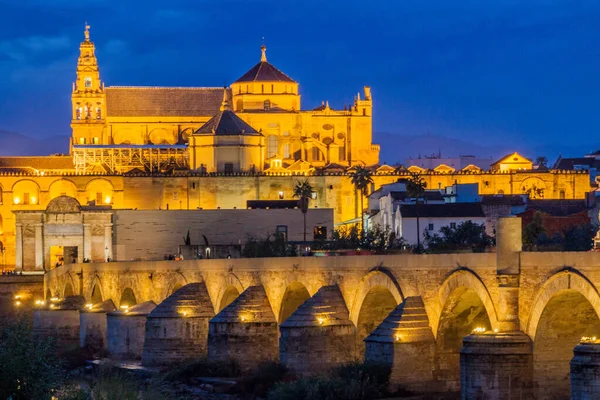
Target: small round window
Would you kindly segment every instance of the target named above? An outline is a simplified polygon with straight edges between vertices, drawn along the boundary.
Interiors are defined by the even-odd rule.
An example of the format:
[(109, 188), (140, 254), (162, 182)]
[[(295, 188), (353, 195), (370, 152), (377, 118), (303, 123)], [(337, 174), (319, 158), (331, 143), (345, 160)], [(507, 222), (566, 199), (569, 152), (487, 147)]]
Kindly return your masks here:
[(92, 79), (89, 77), (88, 77), (84, 79), (84, 84), (85, 88), (91, 88), (92, 86)]

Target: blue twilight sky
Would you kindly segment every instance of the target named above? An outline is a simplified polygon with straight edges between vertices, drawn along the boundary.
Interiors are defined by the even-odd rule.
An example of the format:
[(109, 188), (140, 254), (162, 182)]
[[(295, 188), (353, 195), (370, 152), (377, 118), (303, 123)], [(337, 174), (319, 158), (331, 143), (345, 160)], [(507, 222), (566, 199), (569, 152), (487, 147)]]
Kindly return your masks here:
[(79, 42), (83, 39), (84, 20), (91, 24), (91, 39), (96, 43), (102, 78), (107, 85), (226, 86), (259, 61), (261, 37), (265, 36), (269, 61), (300, 83), (304, 109), (312, 108), (327, 99), (334, 108), (343, 108), (364, 85), (371, 85), (374, 99), (374, 131), (405, 135), (439, 135), (487, 146), (531, 147), (540, 143), (547, 145), (584, 145), (592, 150), (599, 146), (600, 112), (600, 1), (496, 0), (429, 1), (425, 0), (170, 0), (123, 1), (95, 0), (0, 0), (0, 128), (36, 136), (69, 135), (71, 83), (74, 79)]

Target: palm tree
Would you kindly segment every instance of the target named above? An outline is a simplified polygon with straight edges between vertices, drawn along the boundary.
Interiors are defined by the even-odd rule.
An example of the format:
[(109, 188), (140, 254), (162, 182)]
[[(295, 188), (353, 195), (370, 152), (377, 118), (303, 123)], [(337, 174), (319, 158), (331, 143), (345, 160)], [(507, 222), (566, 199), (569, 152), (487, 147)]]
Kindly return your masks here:
[(354, 171), (350, 173), (351, 182), (354, 186), (356, 190), (360, 192), (360, 196), (361, 206), (360, 210), (361, 232), (364, 232), (363, 220), (364, 206), (364, 197), (369, 195), (368, 194), (370, 186), (374, 183), (372, 176), (372, 171), (367, 168), (363, 166), (357, 166)]
[(421, 248), (420, 237), (419, 210), (419, 200), (423, 195), (427, 186), (425, 181), (422, 176), (418, 173), (411, 173), (411, 177), (407, 183), (406, 187), (408, 193), (410, 197), (416, 199), (415, 209), (416, 213), (417, 233), (417, 252), (420, 252)]
[(304, 230), (303, 241), (306, 242), (306, 216), (309, 206), (309, 202), (312, 197), (312, 193), (314, 192), (313, 188), (307, 180), (302, 181), (298, 181), (294, 187), (293, 196), (299, 198), (299, 207), (303, 213), (304, 221)]

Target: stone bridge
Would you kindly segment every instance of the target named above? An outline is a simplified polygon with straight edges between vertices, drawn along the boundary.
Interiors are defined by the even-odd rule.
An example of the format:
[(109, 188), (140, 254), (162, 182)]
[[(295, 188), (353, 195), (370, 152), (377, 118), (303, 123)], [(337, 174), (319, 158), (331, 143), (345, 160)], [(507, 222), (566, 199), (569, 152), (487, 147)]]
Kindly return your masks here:
[[(556, 399), (569, 397), (569, 363), (582, 337), (600, 337), (600, 252), (549, 253), (521, 251), (521, 220), (515, 217), (506, 217), (498, 221), (496, 253), (468, 254), (385, 255), (343, 257), (316, 257), (96, 263), (65, 265), (45, 273), (44, 288), (47, 298), (79, 295), (92, 305), (111, 299), (117, 308), (150, 302), (168, 304), (165, 300), (187, 284), (200, 283), (206, 315), (215, 316), (210, 323), (228, 322), (225, 332), (236, 332), (230, 315), (244, 316), (244, 304), (252, 303), (242, 293), (257, 293), (270, 316), (259, 322), (270, 323), (278, 331), (280, 359), (291, 366), (316, 360), (324, 363), (337, 359), (325, 338), (338, 337), (348, 355), (341, 359), (363, 358), (388, 362), (393, 366), (392, 381), (412, 389), (460, 390), (469, 393), (465, 398), (475, 398), (483, 392), (487, 398), (520, 398)], [(324, 344), (318, 345), (309, 341), (292, 343), (299, 328), (308, 337), (320, 337)], [(210, 355), (211, 337), (218, 329), (211, 326), (208, 341)], [(308, 345), (311, 356), (299, 354)], [(255, 345), (245, 351), (258, 351)], [(344, 327), (344, 333), (332, 331)]]

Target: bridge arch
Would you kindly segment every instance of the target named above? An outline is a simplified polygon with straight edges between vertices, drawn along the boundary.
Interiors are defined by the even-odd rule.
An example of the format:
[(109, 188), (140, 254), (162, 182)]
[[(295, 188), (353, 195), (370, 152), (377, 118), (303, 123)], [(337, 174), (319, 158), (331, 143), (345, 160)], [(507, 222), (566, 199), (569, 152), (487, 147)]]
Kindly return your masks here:
[(165, 299), (174, 293), (182, 287), (190, 283), (186, 277), (180, 271), (176, 271), (174, 275), (174, 279), (170, 282), (167, 288), (167, 290), (163, 299)]
[(78, 286), (77, 286), (75, 281), (72, 276), (71, 273), (67, 273), (64, 277), (65, 280), (63, 285), (62, 286), (62, 297), (72, 296), (77, 294), (78, 293)]
[(390, 271), (384, 268), (377, 268), (371, 270), (368, 274), (363, 277), (359, 285), (353, 300), (350, 312), (350, 318), (357, 327), (361, 310), (366, 298), (373, 290), (382, 289), (387, 289), (395, 301), (397, 306), (403, 301), (404, 297), (400, 287), (393, 275)]
[[(299, 281), (293, 281), (288, 283), (283, 294), (279, 308), (278, 307), (277, 319), (280, 324), (290, 317), (299, 306), (311, 297), (307, 287)], [(273, 311), (276, 311), (275, 307)]]
[(104, 299), (103, 291), (101, 282), (99, 277), (96, 275), (93, 280), (88, 298), (90, 303), (95, 304), (101, 303)]
[(439, 306), (437, 310), (437, 315), (431, 321), (434, 334), (436, 338), (440, 320), (442, 316), (444, 307), (458, 289), (469, 289), (475, 292), (483, 304), (487, 313), (492, 329), (498, 328), (498, 322), (496, 310), (490, 294), (485, 285), (476, 273), (466, 268), (461, 268), (449, 274), (440, 288), (438, 292)]
[(580, 341), (582, 336), (600, 336), (600, 317), (599, 313), (600, 297), (594, 285), (580, 272), (571, 268), (566, 268), (552, 276), (542, 285), (535, 298), (527, 327), (527, 332), (533, 340), (533, 361), (535, 384), (537, 398), (568, 398), (570, 393), (569, 377), (570, 367), (570, 361), (573, 355), (573, 349)]
[(541, 316), (549, 301), (562, 290), (573, 290), (577, 291), (587, 299), (592, 306), (598, 316), (600, 317), (600, 295), (595, 287), (585, 276), (575, 269), (567, 268), (550, 277), (542, 286), (539, 290), (535, 298), (528, 320), (526, 333), (534, 340), (536, 335)]
[(233, 273), (229, 273), (225, 279), (224, 284), (220, 290), (216, 304), (218, 306), (218, 310), (214, 310), (218, 313), (228, 305), (238, 297), (244, 290), (244, 288), (239, 278)]
[(444, 383), (446, 392), (455, 392), (460, 390), (460, 353), (463, 338), (471, 333), (474, 328), (497, 329), (497, 323), (496, 312), (490, 294), (481, 279), (473, 272), (467, 269), (461, 268), (453, 272), (445, 279), (438, 292), (439, 305), (432, 307), (438, 315), (431, 319), (433, 332), (436, 337), (436, 354), (435, 365), (436, 375), (440, 381)]
[(127, 306), (129, 307), (133, 306), (137, 304), (139, 298), (131, 287), (127, 287), (125, 288), (124, 288), (120, 295), (119, 302), (119, 307)]

